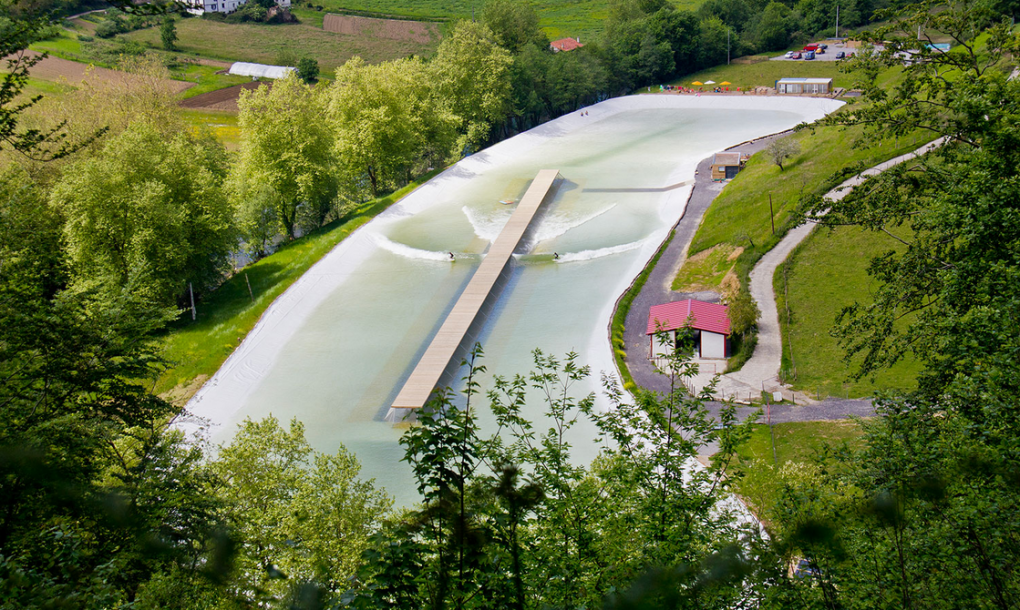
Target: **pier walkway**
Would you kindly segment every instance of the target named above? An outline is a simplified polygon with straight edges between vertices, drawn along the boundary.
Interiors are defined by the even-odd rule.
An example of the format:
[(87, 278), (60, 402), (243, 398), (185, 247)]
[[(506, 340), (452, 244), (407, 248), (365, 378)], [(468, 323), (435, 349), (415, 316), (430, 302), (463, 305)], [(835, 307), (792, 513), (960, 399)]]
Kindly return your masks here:
[(483, 260), (417, 365), (392, 404), (393, 409), (419, 409), (425, 405), (447, 369), (496, 284), (534, 217), (559, 175), (558, 170), (541, 170), (536, 177), (518, 204), (513, 214), (489, 249)]

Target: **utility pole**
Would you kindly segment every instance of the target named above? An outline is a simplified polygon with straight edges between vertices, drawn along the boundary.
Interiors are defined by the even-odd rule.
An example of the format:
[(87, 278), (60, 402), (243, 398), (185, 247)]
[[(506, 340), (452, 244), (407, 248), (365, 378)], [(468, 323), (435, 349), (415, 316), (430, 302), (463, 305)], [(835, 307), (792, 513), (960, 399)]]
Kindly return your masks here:
[(837, 3), (836, 12), (836, 18), (835, 37), (839, 39), (839, 6)]
[(771, 193), (769, 194), (770, 216), (772, 230), (772, 234), (775, 235), (774, 219), (774, 215), (772, 197)]
[(727, 65), (730, 65), (730, 36), (731, 30), (729, 27), (727, 30)]
[(193, 291), (193, 287), (191, 282), (189, 282), (189, 289), (191, 306), (191, 310), (193, 321), (196, 319), (196, 311)]

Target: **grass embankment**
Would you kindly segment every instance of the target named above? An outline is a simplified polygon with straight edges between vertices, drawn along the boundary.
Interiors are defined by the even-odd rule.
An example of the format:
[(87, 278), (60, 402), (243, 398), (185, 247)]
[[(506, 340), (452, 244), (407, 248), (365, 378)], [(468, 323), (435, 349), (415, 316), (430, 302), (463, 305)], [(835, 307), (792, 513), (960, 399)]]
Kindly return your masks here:
[(634, 392), (637, 388), (627, 365), (624, 332), (626, 320), (632, 302), (640, 292), (654, 268), (658, 263), (662, 254), (669, 245), (675, 235), (675, 231), (671, 231), (669, 236), (630, 286), (619, 299), (611, 323), (611, 343), (617, 368), (622, 377), (624, 389)]
[[(863, 128), (825, 128), (813, 130), (806, 129), (788, 136), (798, 143), (802, 152), (785, 162), (783, 171), (770, 161), (764, 151), (753, 156), (745, 167), (719, 195), (707, 211), (689, 249), (689, 257), (681, 268), (673, 285), (674, 290), (689, 291), (711, 289), (733, 291), (738, 285), (746, 288), (750, 271), (758, 260), (778, 243), (788, 230), (795, 225), (804, 206), (819, 197), (854, 173), (911, 150), (923, 143), (915, 138), (863, 139)], [(730, 361), (731, 370), (740, 367), (750, 356), (753, 343), (749, 342)], [(727, 260), (739, 248), (744, 248), (725, 272), (711, 264), (725, 252)], [(773, 235), (769, 197), (773, 196), (771, 207), (776, 229)], [(719, 250), (701, 257), (697, 255), (714, 248)], [(693, 277), (698, 280), (693, 285), (689, 283)]]
[[(253, 328), (271, 303), (335, 246), (357, 229), (440, 171), (436, 170), (394, 193), (367, 203), (352, 215), (284, 245), (276, 252), (242, 269), (197, 304), (198, 318), (193, 322), (187, 314), (162, 338), (163, 352), (170, 365), (157, 382), (155, 391), (182, 406), (220, 366)], [(249, 296), (248, 281), (253, 295)]]
[(815, 470), (814, 459), (828, 446), (835, 449), (845, 445), (850, 448), (860, 447), (863, 442), (861, 438), (863, 432), (858, 422), (853, 420), (833, 420), (776, 424), (773, 430), (775, 437), (775, 460), (773, 456), (772, 440), (768, 424), (755, 425), (751, 438), (738, 448), (736, 469), (744, 471), (744, 476), (736, 479), (733, 489), (747, 501), (758, 516), (767, 521), (776, 506), (785, 485), (812, 476)]
[(833, 395), (853, 398), (872, 396), (876, 390), (907, 390), (912, 386), (920, 369), (919, 363), (911, 358), (878, 372), (874, 377), (851, 381), (847, 375), (855, 364), (845, 362), (843, 351), (831, 333), (839, 312), (856, 301), (865, 301), (878, 283), (865, 273), (871, 258), (889, 250), (901, 250), (900, 244), (888, 236), (851, 227), (841, 227), (834, 230), (818, 229), (802, 243), (776, 272), (774, 284), (783, 336), (783, 378), (796, 389), (822, 396)]
[(740, 86), (744, 90), (758, 86), (774, 87), (776, 80), (786, 77), (810, 77), (833, 78), (833, 86), (848, 88), (852, 85), (853, 77), (839, 71), (837, 61), (771, 61), (765, 60), (752, 63), (734, 63), (712, 67), (673, 81), (675, 85), (690, 87), (694, 81), (703, 82), (711, 80), (717, 83), (729, 82), (731, 91)]
[[(280, 56), (312, 57), (318, 60), (322, 70), (333, 70), (355, 55), (361, 56), (366, 62), (374, 63), (412, 55), (430, 55), (438, 45), (438, 39), (424, 44), (408, 40), (394, 40), (371, 36), (353, 36), (324, 31), (320, 27), (306, 23), (273, 25), (244, 23), (236, 24), (197, 18), (188, 18), (177, 21), (178, 48), (184, 52), (214, 59), (274, 64)], [(154, 48), (161, 47), (160, 28), (154, 27), (123, 34), (118, 38), (137, 41)]]

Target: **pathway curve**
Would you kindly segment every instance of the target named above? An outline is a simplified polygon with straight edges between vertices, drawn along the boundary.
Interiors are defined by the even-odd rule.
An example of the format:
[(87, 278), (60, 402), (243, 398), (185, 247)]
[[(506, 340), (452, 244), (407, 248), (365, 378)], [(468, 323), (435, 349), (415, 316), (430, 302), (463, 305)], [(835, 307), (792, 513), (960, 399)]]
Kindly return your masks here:
[[(781, 365), (782, 349), (781, 333), (775, 296), (773, 279), (777, 267), (785, 261), (790, 254), (814, 229), (816, 222), (806, 222), (788, 232), (779, 244), (761, 258), (750, 274), (750, 293), (761, 311), (757, 344), (753, 355), (740, 370), (723, 376), (719, 389), (724, 396), (739, 394), (749, 388), (755, 391), (763, 389), (771, 392), (784, 390), (778, 378)], [(878, 174), (894, 166), (922, 155), (941, 145), (943, 140), (935, 140), (907, 154), (896, 157), (853, 176), (825, 194), (824, 199), (834, 202), (841, 200), (855, 187), (861, 184), (868, 178)]]
[[(693, 296), (671, 290), (672, 280), (686, 256), (689, 246), (705, 212), (725, 184), (711, 181), (711, 157), (699, 163), (695, 184), (683, 215), (675, 227), (672, 239), (638, 295), (633, 300), (625, 324), (624, 338), (627, 363), (636, 384), (644, 388), (663, 392), (668, 390), (668, 379), (656, 371), (648, 358), (648, 341), (645, 334), (648, 310), (652, 305)], [(761, 259), (752, 271), (750, 290), (762, 313), (759, 323), (758, 343), (752, 356), (739, 371), (721, 376), (716, 395), (741, 398), (745, 393), (757, 397), (762, 390), (783, 391), (789, 397), (791, 392), (779, 384), (778, 375), (781, 364), (782, 345), (773, 285), (773, 277), (776, 269), (813, 230), (815, 223), (805, 223), (788, 232), (782, 241)], [(773, 421), (803, 421), (873, 415), (874, 411), (870, 400), (827, 399), (820, 402), (806, 400), (796, 394), (796, 403), (812, 403), (811, 409), (802, 409), (796, 406), (773, 406)], [(942, 140), (936, 140), (911, 152), (892, 159), (867, 170), (845, 181), (824, 196), (828, 200), (837, 201), (868, 178), (898, 164), (926, 153), (942, 144)], [(766, 147), (771, 140), (786, 135), (782, 133), (739, 145), (728, 150), (752, 154)], [(702, 373), (694, 381), (694, 386), (701, 387), (720, 371), (708, 363), (702, 363)], [(709, 408), (720, 408), (717, 403)]]
[[(711, 156), (699, 162), (692, 190), (682, 216), (674, 228), (672, 238), (641, 290), (632, 302), (625, 323), (624, 338), (627, 364), (632, 376), (638, 386), (659, 391), (668, 391), (668, 381), (654, 370), (648, 358), (649, 344), (645, 332), (649, 308), (653, 305), (682, 298), (681, 293), (672, 290), (671, 285), (676, 272), (685, 259), (688, 248), (706, 210), (726, 183), (713, 182), (711, 176)], [(789, 133), (785, 132), (732, 147), (729, 151), (752, 154), (766, 147), (771, 140)]]

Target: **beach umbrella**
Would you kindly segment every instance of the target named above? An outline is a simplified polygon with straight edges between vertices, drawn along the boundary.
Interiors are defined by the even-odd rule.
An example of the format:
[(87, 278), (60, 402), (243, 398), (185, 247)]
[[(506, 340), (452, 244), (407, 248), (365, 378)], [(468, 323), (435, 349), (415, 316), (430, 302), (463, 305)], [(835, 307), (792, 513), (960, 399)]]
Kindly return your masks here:
[(709, 85), (716, 84), (714, 81), (710, 80), (709, 80), (704, 83), (705, 85)]
[(727, 81), (723, 81), (722, 83), (719, 83), (724, 86), (733, 84)]
[(693, 86), (702, 86), (703, 84), (704, 83), (697, 81), (695, 81), (691, 83)]

